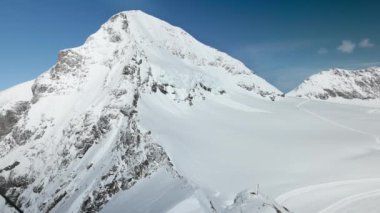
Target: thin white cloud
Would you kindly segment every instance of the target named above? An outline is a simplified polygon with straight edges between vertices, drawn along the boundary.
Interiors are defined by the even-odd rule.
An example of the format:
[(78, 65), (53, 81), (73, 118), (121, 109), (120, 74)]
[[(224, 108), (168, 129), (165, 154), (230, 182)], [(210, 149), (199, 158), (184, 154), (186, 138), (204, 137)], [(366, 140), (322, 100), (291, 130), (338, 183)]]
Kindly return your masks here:
[(321, 48), (316, 52), (321, 55), (323, 54), (327, 54), (328, 53), (328, 49), (326, 48), (322, 48), (324, 47)]
[(358, 46), (362, 48), (370, 48), (374, 46), (373, 42), (372, 44), (369, 38), (365, 38), (360, 41)]
[(344, 53), (352, 53), (354, 50), (356, 46), (356, 44), (349, 40), (343, 40), (340, 46), (336, 47), (338, 48), (336, 49)]
[(374, 61), (370, 62), (362, 62), (350, 64), (348, 65), (355, 67), (353, 68), (363, 67), (367, 67), (380, 66), (380, 61)]
[(309, 41), (288, 41), (286, 42), (277, 42), (263, 43), (249, 44), (245, 45), (243, 49), (247, 52), (253, 54), (273, 53), (286, 52), (293, 51), (305, 48), (311, 45)]

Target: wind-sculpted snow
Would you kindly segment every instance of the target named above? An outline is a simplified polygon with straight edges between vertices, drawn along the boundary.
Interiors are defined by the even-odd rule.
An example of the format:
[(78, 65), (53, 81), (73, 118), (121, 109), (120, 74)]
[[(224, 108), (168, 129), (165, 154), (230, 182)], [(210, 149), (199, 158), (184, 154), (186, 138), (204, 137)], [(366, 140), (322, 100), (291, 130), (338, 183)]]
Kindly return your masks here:
[(312, 76), (295, 89), (287, 94), (290, 96), (305, 97), (325, 100), (328, 99), (340, 98), (347, 99), (359, 99), (363, 100), (374, 99), (380, 99), (380, 68), (378, 67), (369, 68), (360, 70), (354, 70), (332, 69)]

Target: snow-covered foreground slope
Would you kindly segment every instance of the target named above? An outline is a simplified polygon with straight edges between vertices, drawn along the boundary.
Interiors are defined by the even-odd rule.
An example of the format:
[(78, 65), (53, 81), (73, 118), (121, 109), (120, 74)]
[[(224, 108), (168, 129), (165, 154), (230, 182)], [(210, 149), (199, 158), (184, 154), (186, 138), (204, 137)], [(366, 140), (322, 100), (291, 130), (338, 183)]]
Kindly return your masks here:
[[(370, 180), (380, 178), (378, 163), (380, 159), (379, 123), (380, 114), (372, 113), (380, 108), (346, 105), (292, 98), (288, 98), (277, 102), (269, 102), (253, 98), (249, 98), (249, 94), (231, 94), (227, 100), (215, 99), (201, 103), (188, 110), (177, 108), (177, 110), (168, 110), (169, 103), (164, 99), (153, 97), (142, 100), (141, 120), (145, 128), (150, 129), (152, 133), (167, 151), (178, 171), (196, 185), (208, 190), (210, 199), (225, 206), (241, 189), (254, 188), (259, 183), (261, 190), (272, 197), (279, 197), (278, 201), (295, 212), (317, 212), (355, 193), (369, 192), (380, 187), (379, 182)], [(338, 188), (333, 184), (323, 188), (325, 193), (321, 193), (318, 188), (311, 187), (316, 184), (342, 182)], [(310, 187), (306, 193), (289, 193), (287, 192)], [(351, 181), (364, 182), (364, 184), (349, 185)]]
[(363, 100), (380, 99), (380, 67), (372, 67), (367, 69), (357, 70), (331, 69), (327, 71), (323, 71), (310, 77), (295, 89), (287, 94), (289, 96), (305, 97), (324, 100), (329, 99), (356, 99)]
[[(294, 98), (283, 98), (278, 90), (253, 73), (240, 62), (197, 41), (181, 29), (138, 11), (132, 11), (116, 14), (80, 47), (61, 51), (56, 65), (33, 82), (16, 87), (0, 94), (0, 191), (26, 212), (200, 212), (316, 212), (322, 210), (333, 212), (338, 208), (360, 208), (359, 199), (368, 207), (376, 205), (379, 171), (378, 166), (379, 156), (380, 105), (365, 106), (337, 104)], [(0, 199), (0, 209), (8, 209)], [(14, 92), (16, 99), (9, 99)]]

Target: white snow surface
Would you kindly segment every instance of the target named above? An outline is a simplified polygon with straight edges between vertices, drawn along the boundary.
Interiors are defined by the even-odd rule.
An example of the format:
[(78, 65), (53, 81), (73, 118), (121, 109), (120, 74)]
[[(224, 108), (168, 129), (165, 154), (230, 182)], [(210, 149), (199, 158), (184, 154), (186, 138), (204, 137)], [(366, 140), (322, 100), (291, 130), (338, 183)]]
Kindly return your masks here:
[[(237, 193), (246, 188), (253, 188), (259, 183), (262, 191), (271, 197), (279, 197), (278, 202), (295, 212), (318, 212), (338, 201), (357, 193), (371, 192), (379, 187), (378, 183), (369, 181), (367, 186), (362, 184), (353, 189), (347, 184), (343, 190), (336, 190), (334, 183), (328, 188), (324, 188), (326, 193), (320, 193), (318, 188), (310, 188), (310, 193), (286, 195), (290, 191), (319, 184), (332, 183), (339, 181), (359, 181), (368, 179), (379, 178), (380, 170), (376, 167), (379, 157), (380, 115), (371, 113), (379, 109), (380, 105), (375, 108), (293, 98), (287, 98), (281, 101), (269, 102), (240, 94), (234, 94), (228, 97), (253, 109), (264, 109), (268, 112), (250, 112), (236, 109), (212, 100), (195, 105), (191, 110), (180, 109), (168, 110), (169, 103), (164, 99), (152, 97), (143, 100), (141, 119), (145, 127), (151, 130), (157, 141), (160, 141), (169, 154), (179, 172), (197, 185), (210, 191), (209, 195), (215, 203), (221, 203), (224, 207)], [(372, 202), (378, 202), (375, 196)]]
[[(278, 90), (253, 73), (240, 62), (223, 53), (202, 44), (181, 29), (139, 11), (128, 11), (115, 15), (87, 40), (83, 46), (62, 51), (56, 65), (34, 81), (0, 93), (0, 109), (16, 101), (28, 101), (30, 107), (17, 111), (17, 121), (9, 132), (0, 125), (0, 183), (9, 188), (6, 195), (17, 197), (17, 204), (27, 212), (118, 212), (289, 212), (346, 212), (378, 211), (380, 170), (378, 164), (380, 157), (380, 105), (375, 102), (356, 104), (343, 104), (293, 97), (281, 98)], [(258, 184), (260, 190), (258, 195), (253, 192)], [(0, 200), (0, 209), (5, 208)]]
[(7, 105), (14, 103), (18, 101), (28, 101), (33, 97), (32, 90), (31, 88), (34, 82), (35, 81), (30, 81), (23, 83), (13, 87), (6, 90), (0, 91), (0, 107), (3, 108)]

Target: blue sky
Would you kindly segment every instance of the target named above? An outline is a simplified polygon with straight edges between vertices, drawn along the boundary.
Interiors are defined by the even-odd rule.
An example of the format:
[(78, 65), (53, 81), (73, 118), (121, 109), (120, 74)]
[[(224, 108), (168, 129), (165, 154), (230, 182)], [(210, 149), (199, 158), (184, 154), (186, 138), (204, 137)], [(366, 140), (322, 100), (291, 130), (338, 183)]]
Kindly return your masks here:
[(380, 24), (379, 1), (321, 0), (288, 0), (242, 0), (238, 1), (222, 0), (97, 0), (0, 0), (0, 90), (36, 77), (54, 64), (59, 50), (81, 45), (89, 35), (96, 31), (111, 15), (124, 10), (139, 9), (184, 29), (202, 42), (225, 52), (242, 61), (258, 74), (283, 91), (288, 91), (296, 86), (311, 74), (330, 67), (357, 68), (380, 65)]

